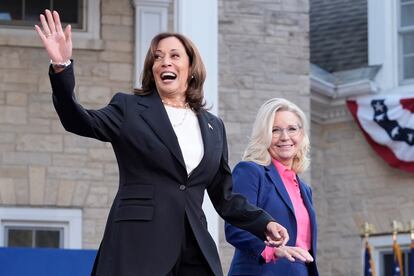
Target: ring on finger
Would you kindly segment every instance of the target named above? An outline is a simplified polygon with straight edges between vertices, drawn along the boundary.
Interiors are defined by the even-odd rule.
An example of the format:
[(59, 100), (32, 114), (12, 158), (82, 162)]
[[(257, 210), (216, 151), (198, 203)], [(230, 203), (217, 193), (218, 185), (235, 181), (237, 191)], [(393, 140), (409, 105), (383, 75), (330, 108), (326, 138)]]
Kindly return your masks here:
[(51, 33), (46, 33), (45, 36), (47, 37), (51, 36)]

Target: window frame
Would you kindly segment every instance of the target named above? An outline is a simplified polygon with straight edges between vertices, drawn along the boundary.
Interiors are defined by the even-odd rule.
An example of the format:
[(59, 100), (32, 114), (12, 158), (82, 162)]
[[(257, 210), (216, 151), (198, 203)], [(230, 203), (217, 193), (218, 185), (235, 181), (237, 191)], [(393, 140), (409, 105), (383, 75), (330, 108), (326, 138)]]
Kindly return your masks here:
[[(82, 7), (85, 29), (72, 29), (73, 44), (73, 48), (78, 49), (82, 49), (103, 50), (104, 46), (100, 33), (101, 15), (100, 8), (101, 0), (85, 0)], [(17, 26), (0, 25), (0, 46), (14, 46), (37, 47), (43, 47), (43, 46), (34, 28)]]
[(6, 238), (5, 231), (6, 227), (16, 226), (16, 228), (20, 226), (38, 228), (63, 228), (63, 234), (61, 238), (63, 238), (62, 249), (82, 249), (82, 210), (78, 209), (58, 208), (36, 208), (0, 207), (0, 247), (4, 247)]
[[(384, 253), (392, 252), (393, 246), (392, 234), (388, 234), (386, 235), (377, 235), (369, 237), (369, 243), (371, 247), (371, 253), (375, 266), (375, 270), (377, 273), (377, 275), (384, 275), (382, 269), (383, 268), (382, 261), (382, 257)], [(402, 252), (408, 251), (410, 248), (411, 239), (410, 238), (410, 234), (406, 233), (400, 233), (397, 237), (397, 241), (400, 246)], [(362, 267), (361, 272), (362, 276), (364, 272), (364, 261), (365, 243), (363, 243), (362, 251), (361, 256)]]
[[(32, 29), (32, 26), (37, 23), (37, 21), (25, 20), (11, 20), (9, 21), (5, 21), (4, 24), (1, 20), (0, 22), (2, 22), (0, 25), (1, 27), (20, 28), (28, 28)], [(79, 0), (83, 2), (76, 8), (78, 13), (81, 14), (82, 19), (80, 23), (71, 23), (73, 28), (74, 29), (81, 30), (85, 30), (86, 28), (86, 24), (84, 14), (86, 13), (82, 12), (85, 10), (85, 4), (89, 0)], [(22, 9), (25, 8), (25, 2), (23, 1), (31, 1), (29, 0), (17, 0), (20, 1), (22, 5)], [(53, 9), (53, 5), (51, 1), (57, 1), (55, 0), (46, 0), (51, 4), (52, 4), (49, 8), (51, 10)], [(22, 15), (28, 15), (22, 11)]]
[(375, 79), (375, 84), (382, 93), (391, 94), (405, 94), (412, 93), (414, 86), (414, 82), (406, 82), (402, 83), (400, 80), (401, 71), (400, 52), (399, 48), (401, 44), (399, 34), (399, 7), (400, 1), (378, 0), (368, 0), (368, 65), (372, 66), (377, 65), (382, 66)]
[[(406, 27), (402, 27), (401, 24), (402, 17), (401, 14), (402, 6), (403, 4), (401, 0), (399, 0), (398, 3), (397, 27), (398, 43), (398, 55), (399, 83), (402, 85), (410, 84), (414, 84), (414, 77), (409, 79), (404, 79), (404, 67), (403, 46), (403, 35), (409, 33), (410, 33), (414, 34), (414, 25), (413, 25)], [(414, 1), (408, 1), (413, 3), (414, 3)]]
[[(60, 249), (64, 248), (64, 239), (65, 227), (62, 227), (62, 225), (54, 223), (41, 224), (32, 222), (4, 222), (4, 246), (9, 247), (8, 241), (9, 235), (9, 230), (28, 230), (32, 231), (32, 236), (36, 237), (35, 232), (41, 230), (46, 230), (59, 232), (59, 246), (56, 248)], [(32, 245), (28, 248), (45, 248), (43, 247), (36, 247), (36, 239), (32, 239)]]

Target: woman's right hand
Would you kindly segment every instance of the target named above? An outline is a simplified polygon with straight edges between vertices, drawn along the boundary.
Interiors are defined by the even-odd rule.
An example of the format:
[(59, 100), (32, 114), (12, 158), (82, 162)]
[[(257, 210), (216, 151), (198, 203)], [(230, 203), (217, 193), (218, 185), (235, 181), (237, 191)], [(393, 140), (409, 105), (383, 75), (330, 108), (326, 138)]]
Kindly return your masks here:
[(306, 263), (313, 262), (314, 260), (313, 258), (308, 251), (303, 249), (299, 247), (285, 246), (279, 246), (281, 247), (274, 248), (274, 253), (277, 258), (286, 258), (292, 262), (296, 260), (296, 259)]
[(45, 15), (41, 14), (40, 19), (42, 25), (42, 29), (37, 25), (34, 26), (48, 54), (50, 59), (55, 63), (64, 63), (71, 59), (72, 53), (71, 26), (67, 24), (64, 33), (61, 24), (59, 15), (57, 11), (50, 12), (52, 11), (45, 9)]

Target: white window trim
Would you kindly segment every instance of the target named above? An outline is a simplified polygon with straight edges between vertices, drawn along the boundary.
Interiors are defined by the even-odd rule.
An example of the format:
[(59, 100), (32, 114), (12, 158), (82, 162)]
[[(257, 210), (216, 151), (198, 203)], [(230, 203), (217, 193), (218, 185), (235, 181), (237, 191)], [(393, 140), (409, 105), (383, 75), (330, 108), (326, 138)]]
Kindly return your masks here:
[(368, 61), (369, 65), (382, 65), (381, 69), (377, 75), (375, 80), (380, 92), (400, 94), (411, 93), (414, 89), (414, 84), (400, 84), (399, 71), (400, 73), (399, 62), (399, 55), (398, 50), (399, 45), (398, 22), (399, 19), (398, 10), (399, 1), (383, 0), (368, 0)]
[(82, 211), (78, 209), (50, 208), (32, 208), (0, 207), (0, 248), (5, 245), (4, 236), (5, 238), (5, 227), (10, 226), (21, 226), (44, 227), (56, 227), (63, 228), (63, 248), (70, 249), (82, 249)]
[[(382, 275), (380, 272), (380, 257), (381, 253), (391, 250), (392, 250), (393, 243), (392, 239), (392, 235), (386, 235), (382, 236), (375, 236), (369, 237), (369, 242), (371, 249), (372, 258), (374, 262), (375, 266), (376, 275)], [(397, 241), (400, 246), (401, 250), (409, 249), (411, 241), (410, 238), (410, 234), (398, 234)], [(364, 265), (365, 251), (365, 244), (363, 244), (362, 254), (362, 269)], [(363, 270), (361, 274), (363, 276)]]
[(409, 29), (409, 31), (407, 32), (413, 33), (413, 26), (401, 28), (400, 26), (401, 16), (401, 0), (397, 1), (399, 6), (397, 7), (398, 9), (398, 13), (397, 20), (398, 24), (397, 25), (398, 45), (398, 49), (399, 75), (399, 83), (402, 85), (413, 85), (414, 87), (414, 79), (412, 79), (404, 80), (402, 74), (403, 76), (403, 56), (402, 52), (403, 48), (403, 41), (402, 36), (399, 34), (402, 33), (402, 29)]
[[(88, 21), (86, 22), (87, 30), (72, 30), (73, 46), (76, 49), (83, 49), (102, 50), (104, 44), (100, 37), (100, 0), (86, 0), (84, 3), (83, 13), (84, 11), (84, 18)], [(16, 28), (8, 26), (0, 26), (0, 46), (13, 46), (36, 47), (44, 47), (38, 37), (34, 27), (30, 28)]]

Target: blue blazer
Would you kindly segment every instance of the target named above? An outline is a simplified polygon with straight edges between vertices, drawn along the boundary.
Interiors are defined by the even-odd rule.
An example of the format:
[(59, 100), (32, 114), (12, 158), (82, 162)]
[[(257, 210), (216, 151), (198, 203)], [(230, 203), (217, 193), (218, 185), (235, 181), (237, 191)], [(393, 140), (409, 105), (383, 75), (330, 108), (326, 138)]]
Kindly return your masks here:
[[(297, 235), (297, 224), (293, 206), (288, 193), (277, 170), (273, 164), (267, 166), (263, 166), (253, 162), (243, 162), (237, 164), (233, 171), (233, 192), (242, 194), (247, 197), (249, 202), (265, 210), (279, 223), (287, 229), (290, 238), (287, 245), (295, 247)], [(245, 231), (226, 223), (225, 228), (226, 240), (235, 247), (235, 252), (228, 275), (302, 275), (294, 271), (303, 267), (303, 263), (298, 261), (293, 263), (285, 259), (279, 259), (274, 263), (270, 263), (266, 264), (261, 256), (261, 254), (265, 247), (263, 241)], [(299, 179), (301, 194), (310, 217), (312, 241), (310, 253), (316, 261), (308, 264), (309, 276), (317, 276), (316, 258), (317, 225), (315, 211), (312, 204), (312, 195), (311, 188)]]

